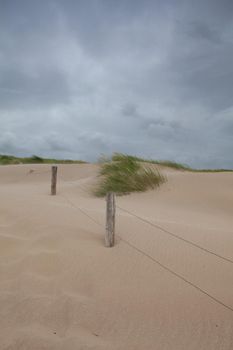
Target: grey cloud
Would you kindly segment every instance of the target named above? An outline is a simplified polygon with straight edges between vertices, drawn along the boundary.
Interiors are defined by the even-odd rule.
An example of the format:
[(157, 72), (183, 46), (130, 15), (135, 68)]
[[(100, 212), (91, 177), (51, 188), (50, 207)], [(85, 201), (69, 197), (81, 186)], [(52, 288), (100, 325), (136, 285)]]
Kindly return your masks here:
[(160, 119), (150, 120), (145, 120), (143, 124), (143, 128), (145, 129), (146, 134), (150, 137), (155, 137), (158, 139), (166, 140), (169, 142), (173, 141), (177, 143), (177, 144), (186, 142), (185, 143), (189, 142), (190, 138), (190, 135), (192, 138), (192, 131), (189, 129), (182, 128), (179, 122), (175, 121), (167, 121), (161, 118)]
[(65, 140), (62, 138), (62, 134), (56, 133), (57, 132), (53, 132), (43, 138), (45, 139), (43, 140), (46, 146), (46, 151), (55, 152), (57, 153), (62, 152), (72, 152), (72, 143), (67, 140)]
[(1, 0), (0, 8), (0, 152), (74, 158), (96, 159), (100, 153), (125, 152), (152, 158), (165, 158), (184, 162), (194, 166), (233, 167), (232, 148), (232, 98), (233, 84), (232, 70), (233, 48), (233, 2), (228, 0), (184, 1), (175, 0), (117, 1), (110, 0), (76, 1), (72, 0), (34, 1), (24, 0), (16, 2)]
[(122, 111), (123, 116), (138, 119), (140, 118), (140, 115), (138, 111), (137, 106), (133, 104), (128, 103), (124, 105), (123, 104)]
[(12, 133), (10, 132), (6, 132), (2, 135), (1, 136), (0, 143), (0, 147), (1, 153), (5, 153), (10, 154), (8, 153), (13, 152), (13, 154), (16, 150), (16, 148), (15, 147), (18, 141), (16, 136)]
[(17, 69), (10, 69), (4, 71), (0, 77), (0, 108), (27, 108), (40, 105), (45, 106), (61, 103), (67, 103), (69, 100), (69, 89), (67, 85), (66, 79), (61, 72), (52, 70), (47, 71), (45, 70), (33, 76), (31, 76)]
[[(218, 44), (221, 43), (221, 37), (219, 33), (213, 28), (212, 28), (204, 22), (197, 21), (193, 21), (195, 22), (188, 23), (186, 33), (193, 38), (197, 40), (206, 40), (211, 42), (212, 43)], [(184, 30), (185, 32), (185, 27)]]

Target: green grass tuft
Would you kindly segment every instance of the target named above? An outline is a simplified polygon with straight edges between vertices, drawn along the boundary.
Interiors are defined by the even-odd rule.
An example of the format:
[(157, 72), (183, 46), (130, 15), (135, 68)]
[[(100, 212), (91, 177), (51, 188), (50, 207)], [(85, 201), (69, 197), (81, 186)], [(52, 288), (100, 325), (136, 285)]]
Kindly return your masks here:
[(104, 196), (109, 192), (114, 192), (119, 195), (128, 194), (132, 192), (140, 192), (145, 191), (150, 188), (155, 188), (165, 181), (165, 177), (157, 170), (147, 165), (143, 165), (131, 156), (121, 154), (120, 157), (116, 157), (116, 155), (109, 159), (102, 159), (101, 164), (100, 174), (101, 178), (99, 183), (94, 190), (94, 194), (100, 197)]
[(112, 157), (113, 162), (114, 161), (118, 161), (122, 159), (122, 157), (124, 157), (126, 156), (130, 159), (134, 160), (138, 162), (147, 163), (165, 166), (166, 167), (173, 168), (179, 170), (191, 170), (191, 168), (189, 166), (179, 163), (167, 160), (157, 160), (147, 159), (129, 155), (125, 155), (120, 153), (114, 153)]

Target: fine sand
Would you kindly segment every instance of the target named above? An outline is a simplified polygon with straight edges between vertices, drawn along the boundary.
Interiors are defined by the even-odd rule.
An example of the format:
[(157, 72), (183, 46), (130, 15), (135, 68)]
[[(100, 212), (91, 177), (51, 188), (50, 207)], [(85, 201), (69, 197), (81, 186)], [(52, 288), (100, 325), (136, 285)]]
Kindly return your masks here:
[[(168, 181), (157, 190), (117, 198), (117, 205), (125, 210), (117, 209), (116, 228), (117, 237), (115, 248), (104, 248), (105, 214), (105, 201), (92, 196), (87, 190), (96, 182), (97, 165), (59, 165), (57, 196), (50, 196), (50, 165), (18, 165), (0, 167), (0, 349), (9, 350), (171, 350), (233, 350), (233, 173), (195, 173), (166, 170)], [(151, 225), (126, 212), (131, 212), (155, 225)]]

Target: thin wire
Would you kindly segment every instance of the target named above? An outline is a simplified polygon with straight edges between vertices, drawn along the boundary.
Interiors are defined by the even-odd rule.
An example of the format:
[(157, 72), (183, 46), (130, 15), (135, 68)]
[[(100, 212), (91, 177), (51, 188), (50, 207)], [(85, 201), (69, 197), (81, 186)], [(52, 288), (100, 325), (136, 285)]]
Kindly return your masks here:
[(98, 225), (102, 227), (104, 227), (103, 225), (93, 218), (88, 214), (81, 208), (77, 206), (69, 199), (65, 196), (61, 194), (59, 195), (64, 198), (72, 207), (78, 210), (92, 221)]
[(223, 256), (219, 254), (209, 250), (193, 242), (181, 237), (178, 235), (165, 229), (164, 228), (145, 219), (117, 205), (116, 207), (121, 210), (127, 213), (141, 221), (149, 225), (158, 229), (171, 236), (195, 247), (199, 249), (215, 256), (221, 259), (233, 264), (233, 260), (230, 259)]
[(197, 290), (207, 296), (213, 300), (217, 303), (223, 306), (229, 310), (233, 312), (233, 308), (224, 303), (218, 299), (211, 295), (207, 292), (193, 283), (188, 280), (184, 277), (171, 269), (160, 262), (151, 256), (135, 246), (120, 236), (119, 237), (121, 240), (132, 248), (148, 258), (157, 264), (161, 267), (175, 276), (179, 278)]
[[(120, 239), (122, 241), (129, 246), (135, 250), (148, 258), (173, 275), (180, 279), (194, 288), (211, 299), (213, 300), (220, 305), (233, 312), (233, 308), (224, 303), (207, 292), (198, 286), (191, 282), (181, 275), (171, 269), (160, 262), (139, 248), (135, 246), (128, 241), (124, 239), (119, 235), (117, 235)], [(104, 226), (97, 221), (88, 214), (84, 210), (79, 207), (78, 207), (71, 201), (66, 197), (63, 195), (59, 195), (61, 196), (69, 202), (72, 207), (79, 210), (87, 217), (92, 221), (99, 225), (99, 226), (104, 227)]]

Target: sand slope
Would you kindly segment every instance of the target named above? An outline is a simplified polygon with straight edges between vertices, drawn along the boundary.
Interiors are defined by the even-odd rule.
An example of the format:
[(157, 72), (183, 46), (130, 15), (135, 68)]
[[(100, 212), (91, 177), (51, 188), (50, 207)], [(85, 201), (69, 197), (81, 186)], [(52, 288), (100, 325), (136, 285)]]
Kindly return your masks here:
[[(167, 171), (168, 182), (158, 190), (117, 198), (117, 205), (160, 227), (154, 227), (121, 210), (117, 209), (117, 245), (111, 249), (104, 248), (105, 201), (91, 196), (87, 191), (96, 179), (97, 165), (59, 165), (59, 184), (57, 197), (49, 196), (50, 165), (18, 165), (0, 167), (0, 349), (15, 350), (106, 349), (111, 350), (171, 350), (229, 350), (233, 348), (233, 173), (202, 174), (171, 171)], [(193, 245), (183, 240), (190, 240)]]

